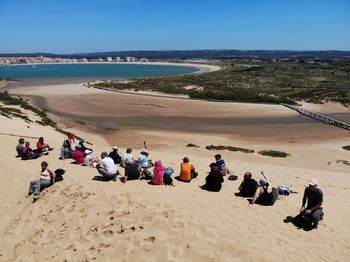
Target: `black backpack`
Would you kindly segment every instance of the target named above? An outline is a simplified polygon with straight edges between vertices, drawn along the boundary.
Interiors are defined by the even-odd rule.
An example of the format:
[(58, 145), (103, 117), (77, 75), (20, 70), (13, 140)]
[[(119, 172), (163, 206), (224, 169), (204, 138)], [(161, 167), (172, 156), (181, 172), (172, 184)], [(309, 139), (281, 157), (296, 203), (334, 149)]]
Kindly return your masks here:
[(308, 216), (302, 213), (301, 213), (294, 217), (293, 222), (293, 223), (296, 227), (306, 229), (311, 227), (311, 216)]
[(55, 183), (58, 182), (63, 181), (63, 175), (65, 172), (65, 170), (60, 168), (59, 168), (54, 171), (55, 175)]

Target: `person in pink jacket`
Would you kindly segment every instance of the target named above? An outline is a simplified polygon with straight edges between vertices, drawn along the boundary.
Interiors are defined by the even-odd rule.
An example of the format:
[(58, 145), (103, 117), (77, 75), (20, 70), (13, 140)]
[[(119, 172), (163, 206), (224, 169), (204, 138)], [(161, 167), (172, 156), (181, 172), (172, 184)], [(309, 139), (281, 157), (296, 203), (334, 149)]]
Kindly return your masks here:
[(164, 185), (164, 179), (163, 181), (165, 170), (165, 168), (163, 166), (161, 161), (159, 160), (155, 162), (155, 166), (153, 170), (153, 175), (154, 173), (151, 183), (154, 185)]

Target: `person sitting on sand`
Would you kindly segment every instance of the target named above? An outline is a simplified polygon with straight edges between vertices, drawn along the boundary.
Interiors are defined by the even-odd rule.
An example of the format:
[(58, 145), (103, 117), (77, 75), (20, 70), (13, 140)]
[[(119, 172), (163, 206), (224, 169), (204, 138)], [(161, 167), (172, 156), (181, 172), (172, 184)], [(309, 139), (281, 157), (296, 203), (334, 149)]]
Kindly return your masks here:
[(179, 181), (188, 182), (190, 182), (192, 178), (198, 177), (196, 176), (199, 174), (195, 172), (195, 168), (192, 163), (189, 162), (189, 158), (184, 156), (183, 161), (180, 165), (180, 175), (178, 178)]
[(124, 177), (121, 178), (121, 182), (126, 183), (127, 180), (136, 180), (140, 179), (142, 172), (141, 166), (136, 162), (135, 162), (131, 164), (126, 164), (125, 170), (125, 174)]
[(247, 197), (253, 197), (255, 193), (258, 186), (258, 184), (256, 180), (252, 178), (252, 176), (251, 172), (246, 172), (244, 175), (244, 179), (240, 185), (239, 188), (239, 193), (237, 194), (238, 196)]
[(267, 177), (262, 173), (264, 177), (265, 178), (260, 179), (259, 184), (259, 185), (256, 189), (255, 193), (251, 201), (250, 202), (251, 205), (256, 204), (264, 205), (266, 206), (273, 205), (275, 202), (278, 196), (277, 189), (273, 187), (270, 193), (268, 189), (271, 184)]
[[(311, 179), (308, 184), (309, 184), (307, 188), (305, 188), (305, 189), (302, 201), (302, 206), (300, 210), (300, 213), (311, 217), (311, 224), (312, 228), (317, 228), (319, 222), (323, 217), (323, 210), (321, 206), (322, 206), (323, 200), (323, 192), (318, 188), (317, 187), (317, 183), (316, 179)], [(306, 208), (305, 209), (306, 202), (307, 204)]]
[(115, 164), (120, 164), (121, 162), (121, 157), (118, 152), (118, 150), (119, 150), (117, 146), (114, 146), (112, 150), (109, 154), (108, 157), (112, 158)]
[(72, 155), (72, 159), (76, 160), (75, 161), (74, 163), (79, 165), (84, 163), (84, 154), (82, 150), (81, 149), (81, 144), (80, 146), (79, 144), (75, 146), (75, 149)]
[(63, 143), (62, 148), (61, 146), (60, 158), (58, 159), (62, 160), (70, 158), (72, 158), (73, 153), (74, 151), (72, 150), (70, 142), (67, 140), (66, 139)]
[(49, 145), (44, 142), (44, 138), (42, 137), (40, 137), (36, 144), (37, 148), (37, 149), (39, 152), (43, 152), (52, 150)]
[(221, 189), (223, 181), (224, 183), (223, 177), (221, 173), (217, 168), (217, 167), (216, 163), (211, 163), (209, 166), (211, 170), (210, 170), (209, 174), (206, 178), (206, 183), (204, 186), (200, 187), (205, 190), (215, 192), (219, 192)]
[(84, 151), (89, 150), (93, 152), (93, 149), (89, 148), (86, 147), (84, 143), (86, 142), (83, 140), (81, 140), (78, 144), (80, 145), (80, 149), (82, 152), (86, 152)]
[(93, 156), (92, 155), (92, 151), (88, 149), (87, 148), (84, 152), (84, 161), (83, 165), (86, 166), (91, 167), (95, 167), (94, 164), (94, 163), (96, 164), (98, 162), (98, 158), (96, 158)]
[(163, 166), (161, 161), (159, 160), (155, 162), (155, 166), (153, 170), (153, 176), (151, 182), (151, 184), (156, 185), (164, 185), (164, 178), (165, 168)]
[(18, 145), (16, 146), (17, 156), (20, 157), (22, 156), (22, 152), (24, 147), (25, 147), (25, 140), (24, 138), (20, 138), (19, 141)]
[(48, 164), (46, 161), (42, 161), (44, 162), (41, 162), (41, 166), (40, 179), (38, 180), (31, 181), (29, 186), (28, 195), (28, 196), (34, 193), (34, 201), (38, 199), (40, 195), (41, 190), (45, 187), (47, 187), (51, 185), (55, 182), (55, 173), (48, 169)]
[(221, 155), (219, 154), (217, 154), (213, 157), (215, 157), (216, 163), (215, 162), (216, 166), (215, 168), (223, 175), (221, 176), (227, 176), (225, 175), (230, 173), (229, 172), (227, 168), (224, 160), (223, 160)]
[(105, 178), (110, 178), (114, 180), (112, 181), (116, 181), (116, 176), (117, 178), (118, 172), (116, 166), (114, 163), (113, 159), (109, 157), (108, 156), (107, 152), (102, 152), (101, 154), (101, 158), (100, 162), (96, 165), (96, 168), (101, 175)]
[(152, 162), (148, 159), (149, 153), (146, 149), (142, 149), (138, 158), (138, 160), (137, 160), (141, 167), (142, 168), (149, 168), (153, 166)]
[(121, 166), (125, 167), (127, 165), (125, 164), (130, 164), (134, 163), (134, 161), (132, 153), (133, 150), (131, 148), (127, 148), (126, 151), (127, 152), (123, 154), (121, 161)]
[(30, 145), (29, 141), (26, 141), (25, 144), (25, 146), (22, 151), (22, 160), (26, 160), (35, 159), (41, 156), (42, 154), (38, 152), (31, 149), (30, 146)]

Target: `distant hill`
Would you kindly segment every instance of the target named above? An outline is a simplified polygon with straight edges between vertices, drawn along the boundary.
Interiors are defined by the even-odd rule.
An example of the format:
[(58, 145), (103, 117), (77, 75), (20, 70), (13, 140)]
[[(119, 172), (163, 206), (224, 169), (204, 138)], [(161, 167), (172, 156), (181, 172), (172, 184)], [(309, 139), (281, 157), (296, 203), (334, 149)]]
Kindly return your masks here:
[(246, 58), (267, 59), (276, 58), (280, 59), (287, 58), (291, 59), (295, 58), (302, 59), (350, 59), (350, 51), (338, 51), (334, 50), (324, 51), (300, 51), (278, 50), (237, 50), (220, 49), (216, 50), (190, 50), (182, 51), (176, 50), (154, 51), (141, 50), (133, 51), (118, 51), (106, 52), (84, 53), (63, 54), (41, 53), (7, 53), (0, 54), (0, 57), (9, 56), (20, 56), (33, 57), (41, 55), (47, 57), (81, 58), (88, 58), (123, 57), (131, 56), (130, 57), (154, 59), (192, 59), (196, 58), (209, 59), (223, 59)]

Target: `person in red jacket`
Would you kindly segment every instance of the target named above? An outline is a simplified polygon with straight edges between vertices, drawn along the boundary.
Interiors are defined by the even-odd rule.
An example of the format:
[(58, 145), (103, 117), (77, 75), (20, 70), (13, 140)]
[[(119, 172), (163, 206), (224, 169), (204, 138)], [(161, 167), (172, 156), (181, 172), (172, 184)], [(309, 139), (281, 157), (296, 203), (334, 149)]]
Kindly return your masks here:
[(43, 153), (41, 152), (49, 151), (51, 150), (50, 146), (44, 142), (44, 138), (42, 137), (40, 137), (36, 144), (38, 152)]

